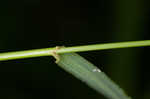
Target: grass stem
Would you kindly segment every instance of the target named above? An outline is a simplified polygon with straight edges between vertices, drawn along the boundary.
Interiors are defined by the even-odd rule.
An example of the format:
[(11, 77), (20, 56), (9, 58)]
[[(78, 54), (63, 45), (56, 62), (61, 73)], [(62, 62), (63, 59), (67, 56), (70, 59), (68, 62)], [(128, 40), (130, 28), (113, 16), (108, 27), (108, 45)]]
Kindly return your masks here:
[[(62, 48), (56, 51), (57, 54), (65, 53), (78, 52), (92, 51), (97, 50), (102, 50), (113, 49), (122, 48), (135, 47), (150, 46), (150, 40), (144, 40), (142, 41), (130, 41), (126, 42), (112, 43), (99, 44), (87, 45), (80, 46), (68, 47)], [(55, 49), (55, 47), (51, 48), (49, 48), (37, 49), (24, 51), (10, 52), (1, 53), (0, 56), (0, 61), (9, 60), (18, 59), (29, 58), (34, 57), (47, 56), (51, 56), (53, 52)]]

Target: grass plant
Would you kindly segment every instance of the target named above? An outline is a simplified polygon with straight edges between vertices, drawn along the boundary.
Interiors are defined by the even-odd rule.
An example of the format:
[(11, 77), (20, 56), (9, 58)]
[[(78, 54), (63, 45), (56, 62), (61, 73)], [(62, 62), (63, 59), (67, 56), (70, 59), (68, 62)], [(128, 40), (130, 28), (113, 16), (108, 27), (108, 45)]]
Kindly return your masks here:
[(69, 47), (65, 47), (58, 49), (55, 48), (57, 47), (49, 48), (38, 49), (23, 51), (9, 52), (1, 53), (0, 56), (0, 61), (3, 61), (17, 59), (30, 58), (34, 57), (47, 56), (53, 56), (55, 57), (57, 61), (56, 64), (57, 64), (62, 68), (73, 75), (74, 76), (84, 82), (89, 86), (105, 96), (109, 99), (130, 99), (130, 97), (128, 97), (120, 87), (111, 80), (110, 79), (107, 75), (98, 68), (88, 61), (79, 55), (74, 52), (81, 52), (99, 50), (104, 50), (121, 48), (136, 47), (150, 46), (150, 40), (144, 40), (142, 41), (134, 41), (124, 42), (114, 43), (98, 44), (88, 45)]

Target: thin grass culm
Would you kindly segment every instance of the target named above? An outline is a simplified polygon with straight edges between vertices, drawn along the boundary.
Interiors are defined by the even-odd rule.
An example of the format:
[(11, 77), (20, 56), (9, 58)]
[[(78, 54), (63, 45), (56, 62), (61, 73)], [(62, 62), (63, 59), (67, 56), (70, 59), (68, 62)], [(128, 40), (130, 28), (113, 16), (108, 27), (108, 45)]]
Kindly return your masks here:
[(70, 73), (77, 78), (84, 82), (90, 87), (94, 89), (98, 92), (102, 94), (109, 99), (132, 99), (126, 95), (123, 90), (116, 85), (107, 75), (98, 68), (88, 61), (79, 55), (75, 53), (64, 53), (66, 54), (61, 54), (59, 55), (60, 61), (57, 62), (58, 65), (66, 71)]
[[(103, 50), (113, 49), (124, 48), (135, 47), (139, 47), (150, 46), (150, 40), (145, 40), (141, 41), (134, 41), (122, 42), (112, 43), (98, 44), (86, 45), (78, 46), (68, 47), (62, 48), (56, 51), (57, 54), (67, 53), (78, 52), (84, 52), (88, 51)], [(53, 48), (47, 48), (37, 49), (22, 51), (10, 52), (0, 53), (0, 61), (12, 60), (17, 59), (31, 58), (33, 57), (48, 56), (52, 56), (53, 50), (55, 50), (55, 47), (51, 47)]]

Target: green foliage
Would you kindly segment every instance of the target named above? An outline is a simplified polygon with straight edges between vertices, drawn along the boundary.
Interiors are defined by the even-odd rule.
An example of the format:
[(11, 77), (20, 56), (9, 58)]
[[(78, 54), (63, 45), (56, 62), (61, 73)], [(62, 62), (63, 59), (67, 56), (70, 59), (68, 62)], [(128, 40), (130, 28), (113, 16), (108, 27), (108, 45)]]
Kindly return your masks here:
[(123, 90), (116, 85), (113, 81), (109, 79), (105, 73), (101, 72), (101, 70), (99, 69), (91, 63), (89, 62), (85, 59), (79, 55), (75, 53), (67, 53), (63, 54), (60, 54), (60, 60), (57, 64), (62, 68), (76, 77), (84, 82), (92, 88), (99, 92), (99, 93), (103, 93), (102, 94), (110, 99), (130, 99), (123, 91)]
[(53, 48), (49, 48), (39, 49), (24, 51), (13, 52), (1, 53), (0, 56), (0, 61), (18, 59), (27, 58), (43, 56), (59, 56), (54, 58), (61, 60), (56, 63), (65, 70), (72, 74), (76, 77), (84, 82), (92, 88), (101, 93), (108, 98), (113, 99), (130, 99), (123, 91), (122, 89), (118, 87), (115, 83), (108, 78), (105, 73), (101, 72), (101, 70), (77, 54), (73, 53), (74, 52), (81, 52), (99, 50), (114, 49), (119, 48), (138, 47), (146, 46), (150, 46), (150, 40), (146, 40), (142, 41), (134, 41), (126, 42), (114, 43), (100, 44), (88, 45), (71, 47), (67, 47), (59, 49)]

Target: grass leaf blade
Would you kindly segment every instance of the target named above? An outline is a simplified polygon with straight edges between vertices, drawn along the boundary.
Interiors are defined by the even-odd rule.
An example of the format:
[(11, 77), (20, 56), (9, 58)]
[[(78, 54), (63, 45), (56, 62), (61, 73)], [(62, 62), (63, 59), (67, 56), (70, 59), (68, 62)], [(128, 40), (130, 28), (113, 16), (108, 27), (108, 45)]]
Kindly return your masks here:
[(60, 54), (60, 60), (57, 64), (62, 68), (73, 75), (77, 78), (86, 83), (86, 84), (100, 93), (101, 93), (106, 97), (110, 99), (130, 99), (123, 91), (123, 90), (116, 85), (113, 81), (108, 78), (106, 74), (100, 71), (100, 69), (99, 69), (91, 63), (89, 62), (85, 59), (79, 55), (75, 53), (68, 53), (64, 54)]

